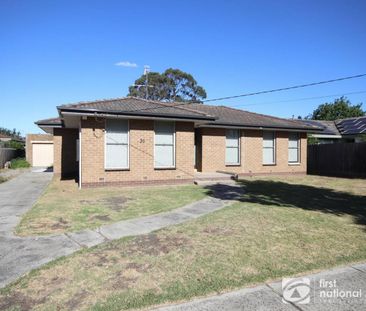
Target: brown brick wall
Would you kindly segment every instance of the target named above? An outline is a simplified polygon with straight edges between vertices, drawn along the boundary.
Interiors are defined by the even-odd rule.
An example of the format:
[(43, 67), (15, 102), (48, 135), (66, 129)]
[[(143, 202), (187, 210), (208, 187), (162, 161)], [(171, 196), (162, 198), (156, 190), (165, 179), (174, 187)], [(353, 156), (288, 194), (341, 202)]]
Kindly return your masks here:
[(78, 163), (76, 160), (76, 141), (79, 135), (79, 130), (75, 129), (55, 128), (54, 131), (53, 142), (54, 140), (54, 166), (53, 170), (56, 177), (60, 177), (64, 178), (71, 177), (76, 177), (78, 174)]
[(202, 172), (212, 172), (221, 171), (232, 172), (238, 174), (254, 174), (299, 173), (306, 173), (306, 164), (307, 142), (306, 133), (301, 133), (301, 145), (300, 149), (301, 158), (300, 165), (288, 165), (288, 132), (280, 131), (276, 132), (276, 165), (262, 165), (262, 143), (263, 131), (257, 130), (241, 130), (240, 146), (241, 160), (239, 166), (225, 166), (225, 141), (226, 133), (225, 129), (215, 128), (202, 128)]
[(33, 160), (33, 156), (32, 152), (33, 150), (32, 145), (32, 141), (53, 141), (53, 136), (49, 134), (27, 134), (26, 137), (26, 144), (25, 148), (26, 154), (26, 160), (32, 165)]
[(194, 177), (194, 125), (190, 122), (175, 122), (176, 136), (176, 169), (158, 170), (154, 169), (154, 121), (150, 120), (129, 120), (130, 135), (129, 139), (130, 143), (130, 157), (129, 170), (117, 170), (113, 171), (105, 170), (104, 165), (104, 159), (105, 121), (92, 118), (86, 120), (82, 120), (81, 127), (81, 142), (82, 174), (81, 179), (84, 186), (91, 186), (107, 184), (125, 184), (131, 182), (136, 184), (157, 182), (165, 180), (170, 182), (191, 181)]

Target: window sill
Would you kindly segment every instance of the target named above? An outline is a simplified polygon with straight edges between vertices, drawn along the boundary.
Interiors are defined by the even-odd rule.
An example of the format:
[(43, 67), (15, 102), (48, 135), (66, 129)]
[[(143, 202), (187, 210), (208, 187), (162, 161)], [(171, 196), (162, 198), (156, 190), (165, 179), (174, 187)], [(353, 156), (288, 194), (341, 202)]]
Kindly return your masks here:
[(262, 164), (262, 166), (276, 166), (276, 163), (271, 163), (273, 164)]
[(176, 170), (176, 167), (154, 167), (154, 170)]
[(103, 170), (108, 171), (130, 171), (130, 168), (106, 168)]
[(302, 164), (298, 162), (295, 163), (288, 163), (289, 166), (299, 166)]
[(225, 166), (233, 167), (237, 166), (241, 166), (241, 164), (239, 163), (231, 163), (233, 164), (229, 163), (231, 164), (225, 163)]

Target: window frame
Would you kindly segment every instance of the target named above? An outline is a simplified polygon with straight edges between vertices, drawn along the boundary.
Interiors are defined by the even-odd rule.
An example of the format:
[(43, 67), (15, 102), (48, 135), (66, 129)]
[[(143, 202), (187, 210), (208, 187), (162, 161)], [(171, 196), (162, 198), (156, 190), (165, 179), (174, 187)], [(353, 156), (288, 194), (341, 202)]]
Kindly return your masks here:
[[(154, 145), (154, 156), (153, 160), (154, 170), (174, 169), (176, 169), (176, 123), (175, 121), (155, 120), (154, 123), (154, 137), (153, 141)], [(173, 165), (171, 166), (157, 166), (156, 163), (155, 159), (156, 157), (156, 124), (158, 123), (172, 123), (173, 125)]]
[[(225, 166), (240, 166), (241, 164), (241, 130), (239, 129), (226, 129), (225, 136)], [(236, 131), (238, 134), (237, 140), (238, 142), (238, 147), (227, 147), (227, 143), (226, 145), (228, 131)], [(238, 151), (238, 162), (227, 162), (226, 156), (226, 152), (227, 148), (237, 149)]]
[[(291, 165), (299, 165), (301, 162), (301, 140), (300, 133), (295, 132), (297, 133), (290, 132), (288, 138), (288, 164)], [(297, 138), (297, 148), (290, 148), (290, 135), (292, 134), (296, 134)], [(289, 157), (289, 153), (290, 149), (297, 149), (297, 161), (290, 161)]]
[[(104, 143), (104, 167), (105, 171), (130, 170), (130, 123), (128, 119), (127, 120), (127, 166), (125, 167), (107, 167), (107, 133), (108, 135), (107, 126), (108, 120), (119, 120), (126, 121), (126, 119), (121, 119), (115, 118), (117, 119), (105, 119), (105, 124)], [(122, 144), (120, 145), (124, 145), (126, 144)]]
[[(277, 157), (276, 156), (276, 132), (274, 131), (263, 131), (262, 140), (262, 165), (265, 166), (275, 166), (276, 164)], [(273, 162), (271, 163), (264, 163), (264, 159), (263, 152), (264, 154), (264, 149), (273, 149)], [(269, 148), (270, 147), (264, 147), (264, 133), (272, 133), (273, 135), (273, 147)]]

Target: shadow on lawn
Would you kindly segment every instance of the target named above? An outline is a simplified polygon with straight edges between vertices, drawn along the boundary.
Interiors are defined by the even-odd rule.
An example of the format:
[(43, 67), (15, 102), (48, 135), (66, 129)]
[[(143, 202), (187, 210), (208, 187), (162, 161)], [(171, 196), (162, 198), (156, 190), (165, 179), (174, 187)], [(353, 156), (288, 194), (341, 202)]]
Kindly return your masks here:
[(300, 208), (306, 210), (310, 210), (333, 214), (338, 216), (349, 215), (353, 217), (355, 224), (366, 225), (366, 196), (356, 195), (344, 192), (337, 191), (327, 188), (320, 188), (306, 185), (292, 184), (277, 181), (261, 180), (243, 180), (239, 182), (244, 190), (239, 196), (237, 187), (228, 185), (214, 185), (206, 186), (210, 191), (210, 195), (217, 198), (231, 197), (241, 202), (247, 202), (260, 204)]

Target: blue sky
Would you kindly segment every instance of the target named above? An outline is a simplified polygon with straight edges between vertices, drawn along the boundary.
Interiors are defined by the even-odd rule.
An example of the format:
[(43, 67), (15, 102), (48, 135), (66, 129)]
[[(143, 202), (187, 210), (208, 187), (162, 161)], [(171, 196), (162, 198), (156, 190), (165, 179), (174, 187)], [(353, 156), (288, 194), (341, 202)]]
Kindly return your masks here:
[[(178, 68), (191, 73), (206, 90), (209, 98), (213, 98), (324, 80), (366, 72), (366, 34), (366, 1), (295, 1), (188, 1), (36, 1), (0, 0), (0, 126), (19, 129), (22, 133), (41, 132), (32, 122), (40, 119), (57, 116), (56, 105), (94, 99), (122, 97), (126, 95), (128, 87), (142, 73), (144, 64), (150, 65), (153, 71), (162, 71), (169, 67)], [(321, 103), (334, 100), (337, 96), (308, 100), (297, 100), (304, 98), (359, 92), (348, 96), (353, 103), (366, 102), (366, 77), (316, 87), (219, 102), (214, 104), (229, 105), (256, 112), (288, 117), (308, 114)], [(124, 61), (137, 64), (137, 67), (115, 66)]]

